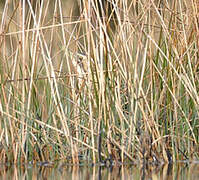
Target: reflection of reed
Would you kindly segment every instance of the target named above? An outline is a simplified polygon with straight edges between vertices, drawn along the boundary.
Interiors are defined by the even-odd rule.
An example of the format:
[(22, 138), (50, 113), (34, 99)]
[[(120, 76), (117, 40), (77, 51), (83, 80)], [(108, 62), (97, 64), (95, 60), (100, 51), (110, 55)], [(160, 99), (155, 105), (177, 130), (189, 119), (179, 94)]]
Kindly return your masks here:
[(52, 173), (53, 168), (45, 167), (46, 166), (41, 166), (41, 168), (40, 166), (36, 172), (37, 176), (37, 178), (42, 179), (48, 179), (48, 178)]
[(163, 168), (163, 175), (162, 173), (163, 179), (172, 179), (172, 170), (173, 166), (170, 162), (170, 164), (165, 164)]
[(98, 180), (101, 180), (102, 178), (102, 173), (101, 175), (102, 171), (102, 167), (100, 166), (99, 165), (98, 172)]
[(80, 179), (79, 176), (79, 166), (77, 165), (78, 166), (73, 166), (72, 173), (72, 178), (73, 180), (77, 180)]
[(32, 180), (41, 179), (56, 179), (62, 179), (87, 180), (91, 179), (95, 180), (96, 179), (101, 180), (105, 179), (112, 180), (121, 180), (119, 179), (131, 180), (132, 178), (136, 180), (139, 179), (165, 179), (169, 180), (176, 179), (184, 179), (185, 176), (187, 180), (188, 179), (198, 179), (199, 175), (198, 171), (199, 167), (198, 163), (185, 164), (187, 163), (179, 163), (174, 165), (170, 164), (166, 164), (162, 167), (156, 166), (152, 168), (148, 168), (152, 170), (146, 170), (143, 175), (139, 167), (131, 166), (130, 167), (124, 166), (119, 166), (121, 167), (114, 166), (110, 168), (106, 168), (97, 166), (90, 166), (92, 165), (84, 166), (76, 166), (62, 165), (59, 169), (55, 167), (51, 168), (47, 167), (29, 166), (31, 165), (15, 167), (17, 166), (8, 167), (4, 166), (1, 166), (0, 173), (0, 179), (34, 179)]
[(199, 161), (196, 161), (192, 163), (187, 167), (190, 169), (187, 170), (188, 174), (187, 177), (189, 177), (189, 179), (199, 179), (199, 163), (198, 165)]
[(110, 169), (110, 174), (109, 172), (110, 179), (112, 179), (116, 180), (119, 179), (117, 180), (121, 179), (121, 165), (120, 167), (116, 166), (112, 166)]

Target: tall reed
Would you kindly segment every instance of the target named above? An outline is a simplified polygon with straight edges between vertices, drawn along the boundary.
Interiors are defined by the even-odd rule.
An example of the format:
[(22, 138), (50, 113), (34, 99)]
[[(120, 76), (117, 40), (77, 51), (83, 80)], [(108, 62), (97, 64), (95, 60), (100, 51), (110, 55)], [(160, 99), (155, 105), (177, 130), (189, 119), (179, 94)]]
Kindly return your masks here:
[[(53, 161), (61, 159), (77, 164), (85, 161), (118, 164), (125, 162), (132, 162), (142, 161), (156, 164), (184, 159), (191, 160), (198, 158), (198, 106), (199, 102), (198, 89), (198, 1), (164, 1), (155, 0), (131, 1), (119, 0), (103, 1), (99, 0), (73, 1), (28, 1), (22, 0), (18, 2), (12, 1), (5, 1), (1, 9), (0, 44), (0, 115), (1, 119), (0, 128), (0, 155), (3, 162), (15, 163), (33, 161)], [(67, 5), (72, 4), (71, 10)]]

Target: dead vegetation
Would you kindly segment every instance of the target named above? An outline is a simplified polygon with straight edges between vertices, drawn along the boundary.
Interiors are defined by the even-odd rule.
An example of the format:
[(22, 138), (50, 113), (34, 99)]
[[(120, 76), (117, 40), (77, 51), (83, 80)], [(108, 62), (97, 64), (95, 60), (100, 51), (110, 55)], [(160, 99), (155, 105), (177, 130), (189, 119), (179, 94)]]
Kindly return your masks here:
[(198, 106), (199, 102), (198, 89), (198, 10), (197, 1), (155, 1), (151, 0), (133, 1), (119, 0), (103, 1), (99, 0), (75, 2), (70, 9), (66, 9), (67, 1), (25, 1), (5, 1), (1, 10), (0, 43), (0, 119), (0, 155), (2, 162), (17, 163), (31, 161), (52, 161), (63, 159), (74, 164), (78, 164), (86, 161), (95, 163), (99, 162), (108, 166), (113, 164), (120, 165), (124, 162), (145, 162), (142, 164), (160, 164), (182, 159), (191, 160), (198, 157)]

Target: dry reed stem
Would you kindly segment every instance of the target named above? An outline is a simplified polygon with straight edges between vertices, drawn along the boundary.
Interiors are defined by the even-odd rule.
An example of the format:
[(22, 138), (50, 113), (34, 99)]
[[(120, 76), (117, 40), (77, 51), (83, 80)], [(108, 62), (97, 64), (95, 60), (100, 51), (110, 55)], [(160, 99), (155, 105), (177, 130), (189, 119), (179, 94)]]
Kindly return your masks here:
[[(194, 150), (198, 144), (198, 106), (199, 100), (198, 93), (198, 10), (197, 1), (185, 1), (165, 2), (148, 0), (144, 1), (119, 1), (111, 0), (103, 5), (103, 1), (83, 1), (79, 6), (79, 17), (72, 17), (76, 12), (72, 9), (66, 16), (62, 0), (37, 2), (23, 1), (16, 4), (6, 1), (2, 14), (0, 44), (1, 57), (0, 68), (1, 91), (0, 114), (3, 120), (0, 126), (0, 139), (3, 148), (0, 149), (0, 155), (4, 161), (23, 162), (31, 159), (40, 160), (50, 160), (57, 157), (53, 153), (65, 157), (70, 153), (74, 164), (80, 163), (83, 155), (95, 163), (99, 161), (105, 162), (111, 156), (119, 164), (127, 159), (131, 161), (144, 158), (155, 163), (164, 161), (169, 163), (171, 156), (175, 159), (193, 157), (198, 154)], [(100, 147), (97, 145), (100, 136)], [(6, 149), (10, 150), (6, 155)]]

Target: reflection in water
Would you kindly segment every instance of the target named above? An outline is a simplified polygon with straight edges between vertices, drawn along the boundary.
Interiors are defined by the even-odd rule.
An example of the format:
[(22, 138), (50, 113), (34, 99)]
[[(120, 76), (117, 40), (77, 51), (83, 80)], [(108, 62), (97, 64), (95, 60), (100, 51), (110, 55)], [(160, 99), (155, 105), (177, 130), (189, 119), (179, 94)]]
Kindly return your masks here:
[(189, 164), (181, 163), (183, 164), (166, 165), (161, 167), (151, 168), (149, 170), (145, 169), (144, 173), (140, 165), (135, 166), (131, 166), (109, 167), (111, 168), (90, 165), (86, 166), (69, 166), (62, 164), (58, 164), (53, 167), (49, 166), (34, 166), (30, 165), (19, 167), (12, 166), (10, 167), (1, 165), (0, 170), (0, 179), (51, 179), (62, 179), (85, 180), (90, 180), (88, 179), (97, 180), (105, 180), (103, 179), (112, 180), (116, 180), (123, 179), (121, 180), (140, 179), (169, 179), (167, 180), (176, 179), (199, 179), (199, 164), (195, 163), (196, 164)]

